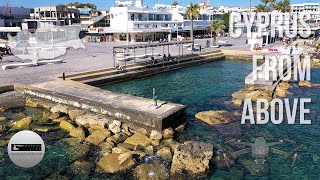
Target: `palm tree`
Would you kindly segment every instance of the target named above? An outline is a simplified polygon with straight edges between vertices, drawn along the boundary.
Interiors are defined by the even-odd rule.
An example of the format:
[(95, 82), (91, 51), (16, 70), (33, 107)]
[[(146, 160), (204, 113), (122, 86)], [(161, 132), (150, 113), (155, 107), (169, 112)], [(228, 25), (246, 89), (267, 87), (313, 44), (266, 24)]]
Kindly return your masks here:
[(282, 0), (284, 1), (280, 1), (275, 4), (277, 5), (274, 5), (274, 8), (280, 12), (284, 13), (285, 12), (290, 12), (290, 0)]
[(186, 13), (187, 17), (191, 20), (191, 29), (190, 33), (192, 44), (192, 48), (194, 43), (193, 32), (194, 31), (193, 24), (193, 19), (194, 17), (198, 17), (200, 13), (198, 9), (197, 5), (194, 5), (191, 1), (186, 11)]
[(262, 4), (258, 4), (258, 6), (257, 6), (255, 11), (258, 12), (266, 12), (267, 11), (264, 5)]
[[(211, 42), (215, 47), (216, 45), (216, 40), (217, 34), (222, 33), (223, 33), (225, 28), (226, 28), (223, 21), (221, 20), (212, 20), (209, 27), (208, 28), (211, 33)], [(214, 34), (214, 41), (212, 41), (212, 37)]]

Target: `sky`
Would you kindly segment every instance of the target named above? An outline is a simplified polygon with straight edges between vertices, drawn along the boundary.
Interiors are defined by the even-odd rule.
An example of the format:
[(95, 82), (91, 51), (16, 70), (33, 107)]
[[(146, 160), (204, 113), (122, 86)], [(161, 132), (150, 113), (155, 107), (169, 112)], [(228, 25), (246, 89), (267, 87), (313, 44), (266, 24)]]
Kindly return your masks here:
[[(67, 4), (70, 2), (76, 2), (74, 1), (85, 3), (91, 3), (96, 4), (99, 10), (107, 10), (112, 6), (115, 4), (115, 0), (6, 0), (0, 0), (0, 6), (1, 6), (5, 5), (5, 2), (9, 1), (10, 6), (25, 7), (30, 7), (28, 8), (43, 6), (48, 6), (50, 3), (50, 1), (52, 5), (63, 4)], [(249, 0), (214, 0), (210, 0), (212, 6), (212, 4), (216, 7), (219, 1), (220, 1), (220, 6), (249, 6)], [(171, 4), (171, 3), (176, 0), (143, 0), (145, 6), (153, 7), (155, 3), (166, 4)], [(297, 3), (316, 2), (320, 2), (320, 0), (291, 0), (291, 4)], [(202, 0), (177, 0), (179, 4), (186, 6), (190, 1), (197, 3), (201, 1)], [(260, 0), (252, 0), (252, 5), (255, 5), (259, 4)]]

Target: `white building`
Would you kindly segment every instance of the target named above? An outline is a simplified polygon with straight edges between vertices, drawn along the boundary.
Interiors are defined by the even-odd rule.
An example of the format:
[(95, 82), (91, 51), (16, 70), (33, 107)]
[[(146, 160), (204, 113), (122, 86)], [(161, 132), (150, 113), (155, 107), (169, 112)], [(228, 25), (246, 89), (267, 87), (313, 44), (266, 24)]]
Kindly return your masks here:
[[(217, 9), (221, 12), (227, 13), (236, 12), (250, 12), (250, 7), (234, 6), (221, 6)], [(256, 9), (256, 7), (252, 6), (251, 9), (251, 10), (253, 13)]]
[(303, 3), (301, 4), (294, 4), (290, 5), (291, 7), (291, 12), (296, 13), (305, 14), (309, 14), (311, 15), (311, 19), (315, 20), (315, 21), (319, 20), (320, 16), (320, 3)]
[[(188, 21), (186, 14), (185, 16), (186, 7), (157, 4), (153, 7), (144, 6), (142, 0), (136, 0), (134, 7), (132, 3), (124, 3), (119, 6), (113, 7), (110, 8), (110, 27), (109, 32), (113, 33), (115, 41), (126, 41), (128, 33), (128, 40), (132, 42), (139, 41), (144, 41), (151, 40), (155, 41), (161, 38), (166, 38), (170, 41), (172, 37), (177, 37), (177, 35), (186, 37), (189, 36), (190, 31), (191, 27), (191, 23), (189, 19)], [(212, 19), (217, 19), (222, 18), (223, 13), (217, 13), (209, 9), (200, 10), (200, 16), (194, 20), (194, 28), (195, 34), (201, 34), (207, 33), (207, 29)], [(116, 3), (120, 5), (120, 2)]]

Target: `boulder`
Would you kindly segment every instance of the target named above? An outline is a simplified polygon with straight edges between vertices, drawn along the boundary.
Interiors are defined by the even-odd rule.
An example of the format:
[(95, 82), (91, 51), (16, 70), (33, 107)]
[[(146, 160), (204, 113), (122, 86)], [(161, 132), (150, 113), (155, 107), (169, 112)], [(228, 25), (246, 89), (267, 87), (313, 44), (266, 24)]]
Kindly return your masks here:
[(95, 145), (99, 145), (103, 140), (111, 136), (111, 132), (105, 129), (100, 129), (95, 131), (85, 139), (85, 141), (91, 143)]
[(112, 120), (114, 121), (110, 124), (109, 125), (108, 127), (111, 132), (115, 134), (122, 132), (121, 131), (121, 122), (116, 120)]
[(193, 177), (198, 177), (204, 175), (209, 169), (209, 162), (211, 159), (213, 155), (213, 149), (212, 145), (207, 143), (201, 142), (193, 142), (187, 145), (183, 144), (179, 145), (177, 149), (174, 152), (171, 168), (171, 173), (172, 175), (176, 174), (180, 174), (184, 172)]
[(89, 133), (91, 134), (95, 131), (101, 129), (105, 129), (103, 128), (105, 127), (100, 124), (91, 124), (88, 129)]
[(235, 121), (235, 118), (233, 114), (224, 110), (220, 110), (216, 111), (210, 110), (211, 111), (206, 111), (197, 113), (195, 116), (195, 118), (207, 123), (211, 125), (214, 125), (227, 124), (232, 122)]
[(51, 113), (51, 111), (49, 115), (48, 113), (48, 119), (49, 119), (53, 120), (58, 119), (62, 117), (67, 117), (63, 115), (65, 114), (59, 113)]
[(30, 117), (26, 117), (22, 119), (19, 121), (14, 121), (16, 122), (12, 123), (12, 127), (15, 129), (24, 129), (28, 128), (32, 121), (32, 118)]
[(42, 108), (50, 110), (54, 105), (54, 104), (44, 101), (37, 99), (27, 98), (26, 101), (26, 106), (31, 107), (38, 108)]
[(80, 138), (78, 139), (84, 140), (85, 138), (85, 134), (84, 130), (80, 127), (76, 128), (75, 128), (70, 132), (70, 136), (73, 137)]
[(74, 125), (73, 125), (67, 121), (65, 120), (61, 120), (59, 127), (64, 130), (68, 132), (72, 132), (75, 128), (76, 129)]
[(144, 152), (149, 155), (154, 155), (154, 150), (153, 146), (149, 145), (151, 146), (144, 147)]
[(6, 108), (2, 107), (0, 107), (0, 113), (2, 113), (6, 111)]
[(116, 146), (119, 147), (120, 147), (134, 151), (140, 150), (144, 150), (143, 149), (140, 145), (135, 146), (130, 144), (125, 143), (121, 143)]
[(245, 99), (245, 96), (247, 92), (244, 91), (244, 90), (240, 90), (232, 94), (232, 97), (235, 99)]
[(128, 157), (126, 160), (122, 161), (120, 161), (119, 156), (122, 154), (112, 153), (102, 157), (98, 162), (97, 165), (100, 169), (101, 171), (109, 173), (117, 173), (124, 172), (128, 169), (135, 165), (135, 162), (133, 158), (132, 157)]
[(233, 98), (232, 103), (237, 106), (241, 106), (243, 102), (242, 101), (241, 99), (234, 99)]
[(164, 147), (162, 148), (155, 153), (158, 155), (164, 160), (168, 162), (171, 162), (172, 160), (172, 156), (171, 149), (168, 147)]
[(154, 146), (159, 146), (160, 144), (160, 140), (152, 140), (151, 144)]
[(67, 172), (71, 174), (82, 175), (87, 175), (91, 172), (95, 165), (91, 162), (85, 161), (78, 161), (80, 160), (76, 161), (70, 165), (67, 171)]
[(174, 132), (172, 128), (170, 127), (171, 128), (164, 129), (162, 133), (163, 134), (163, 138), (166, 139), (175, 137), (174, 136)]
[(246, 100), (247, 99), (250, 99), (252, 101), (257, 101), (257, 99), (268, 99), (266, 100), (271, 101), (272, 99), (272, 97), (266, 92), (262, 90), (257, 90), (250, 92), (245, 95)]
[(122, 142), (126, 140), (128, 137), (125, 133), (118, 133), (120, 134), (116, 134), (107, 138), (107, 142), (111, 142), (117, 144)]
[(69, 110), (68, 113), (70, 119), (74, 121), (75, 121), (77, 117), (84, 115), (86, 112), (82, 110)]
[(123, 147), (116, 147), (112, 148), (112, 153), (123, 154), (127, 152), (130, 152), (130, 150)]
[(61, 123), (62, 120), (67, 121), (68, 120), (67, 116), (63, 116), (55, 119), (52, 119), (52, 122), (57, 123)]
[(312, 83), (309, 81), (301, 81), (297, 84), (301, 87), (308, 87), (308, 88), (312, 87)]
[(169, 180), (170, 178), (169, 174), (165, 166), (160, 162), (156, 161), (149, 164), (142, 164), (136, 167), (134, 171), (134, 175), (136, 179), (141, 180), (151, 180), (149, 179), (156, 180)]
[(5, 129), (5, 127), (1, 125), (0, 126), (0, 133), (4, 131)]
[(127, 127), (131, 133), (136, 134), (134, 133), (139, 133), (147, 136), (150, 137), (150, 132), (144, 128), (142, 127), (137, 126), (132, 124), (124, 123), (122, 123), (122, 128), (126, 129)]
[(69, 106), (68, 108), (67, 106), (58, 104), (59, 105), (53, 106), (50, 110), (50, 112), (55, 113), (61, 113), (68, 114), (69, 110)]
[(99, 146), (101, 150), (101, 154), (105, 154), (106, 153), (110, 154), (112, 151), (113, 146), (114, 148), (113, 144), (111, 144), (107, 142), (103, 142), (99, 144)]
[(275, 94), (277, 97), (285, 97), (287, 93), (287, 90), (279, 87), (277, 89), (276, 87)]
[(125, 143), (130, 144), (135, 146), (139, 145), (143, 147), (145, 147), (151, 144), (152, 141), (145, 135), (138, 133), (135, 134), (128, 138), (124, 141)]
[(186, 125), (183, 124), (179, 125), (179, 126), (175, 128), (175, 131), (179, 132), (183, 132), (185, 128), (185, 126)]
[(6, 119), (6, 117), (0, 116), (0, 122), (3, 121), (7, 120)]
[(282, 89), (288, 90), (291, 86), (290, 85), (287, 81), (282, 81), (282, 82), (278, 84), (278, 87)]
[(150, 134), (150, 138), (153, 140), (158, 140), (162, 139), (162, 133), (156, 130), (152, 130)]
[(83, 115), (76, 118), (75, 122), (79, 125), (83, 126), (87, 128), (91, 127), (90, 126), (90, 125), (95, 124), (99, 124), (103, 126), (103, 127), (110, 121), (105, 117), (107, 116), (101, 115), (97, 115), (89, 113), (87, 113)]

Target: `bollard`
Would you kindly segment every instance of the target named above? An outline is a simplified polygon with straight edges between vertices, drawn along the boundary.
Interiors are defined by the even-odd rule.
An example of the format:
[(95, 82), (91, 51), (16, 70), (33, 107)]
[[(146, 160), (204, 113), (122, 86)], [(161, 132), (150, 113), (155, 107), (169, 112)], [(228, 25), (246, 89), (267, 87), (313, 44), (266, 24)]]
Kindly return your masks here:
[(63, 80), (65, 80), (65, 73), (63, 73)]

